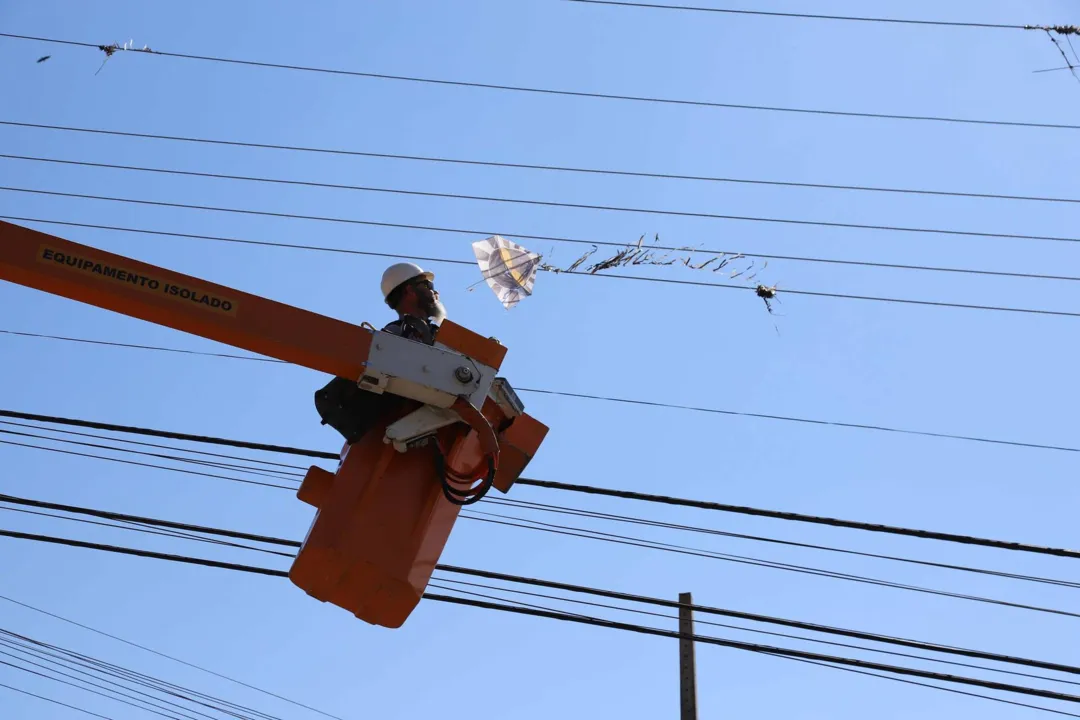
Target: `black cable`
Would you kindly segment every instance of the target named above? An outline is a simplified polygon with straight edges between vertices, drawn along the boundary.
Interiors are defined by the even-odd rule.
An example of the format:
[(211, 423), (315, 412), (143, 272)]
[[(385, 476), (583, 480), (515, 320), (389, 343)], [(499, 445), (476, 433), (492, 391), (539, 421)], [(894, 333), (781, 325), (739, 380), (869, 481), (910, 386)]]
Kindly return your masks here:
[[(1080, 667), (1066, 665), (942, 645), (884, 635), (699, 605), (690, 605), (691, 609), (697, 612), (777, 625), (924, 650), (1075, 674), (1080, 674)], [(591, 595), (670, 608), (681, 608), (680, 603), (662, 599), (501, 573), (440, 564), (435, 567), (437, 571)], [(33, 506), (62, 509), (69, 512), (173, 528), (183, 528), (191, 531), (290, 547), (299, 548), (301, 543), (291, 540), (195, 525), (176, 523), (156, 519), (37, 501), (25, 501)], [(6, 502), (21, 501), (24, 499), (4, 496)]]
[[(1067, 694), (991, 681), (950, 675), (912, 668), (886, 665), (869, 661), (832, 657), (806, 651), (773, 647), (695, 634), (691, 637), (696, 642), (756, 652), (835, 663), (849, 666), (962, 684), (1069, 702), (1080, 702), (1080, 697)], [(598, 618), (586, 618), (564, 613), (525, 608), (519, 608), (480, 601), (470, 601), (460, 598), (441, 595), (427, 594), (425, 599), (547, 618), (674, 639), (685, 637), (678, 632), (636, 625)]]
[(0, 440), (0, 445), (14, 446), (94, 459), (103, 460), (130, 465), (169, 471), (190, 475), (219, 479), (248, 484), (287, 490), (296, 490), (295, 486), (278, 485), (240, 478), (200, 472), (196, 471), (144, 463), (99, 455), (83, 453), (6, 440)]
[[(1080, 559), (1080, 551), (934, 531), (893, 526), (713, 502), (578, 484), (521, 478), (514, 484), (549, 489), (700, 509), (876, 532), (1039, 554)], [(0, 416), (25, 420), (139, 435), (317, 458), (337, 461), (341, 456), (337, 453), (206, 436), (29, 413), (0, 409)]]
[(28, 696), (42, 700), (95, 717), (105, 720), (114, 720), (114, 719), (76, 706), (65, 703), (40, 695), (5, 684), (0, 683), (0, 687)]
[[(570, 507), (509, 499), (489, 499), (492, 504), (523, 509), (669, 529), (811, 549), (819, 550), (938, 568), (1072, 588), (1080, 588), (1080, 583), (1057, 579), (944, 563), (895, 556), (747, 534), (722, 531), (714, 529)], [(28, 428), (108, 440), (117, 440), (111, 437), (68, 430), (54, 430), (33, 425), (0, 421), (0, 423)], [(122, 441), (183, 452), (199, 452), (173, 446), (131, 441)], [(249, 461), (252, 459), (226, 455), (207, 453), (220, 457)], [(230, 543), (223, 543), (237, 547), (266, 552), (260, 549)], [(711, 552), (691, 547), (673, 546), (698, 552)], [(106, 446), (94, 446), (123, 452), (125, 449)], [(509, 516), (493, 515), (505, 519), (522, 519)], [(24, 499), (19, 499), (24, 504), (34, 504)], [(189, 539), (206, 539), (181, 535)], [(52, 506), (59, 509), (68, 509), (64, 506)], [(179, 461), (187, 461), (183, 458), (173, 458)], [(0, 495), (0, 502), (7, 496)], [(126, 526), (120, 526), (124, 529), (132, 529)]]
[[(1080, 717), (1080, 715), (1009, 700), (992, 696), (969, 692), (905, 679), (822, 662), (807, 660), (799, 658), (786, 658), (782, 655), (772, 655), (772, 656), (824, 667), (909, 684), (963, 695), (978, 698), (1074, 717)], [(502, 597), (496, 597), (480, 593), (465, 591), (454, 588), (443, 588), (434, 584), (430, 586), (505, 603), (509, 603), (521, 607), (528, 607), (557, 612), (564, 614), (585, 617), (563, 611), (556, 611), (552, 608), (518, 601)], [(771, 653), (762, 653), (767, 655)]]
[(1080, 559), (1080, 551), (1061, 548), (1046, 547), (1008, 541), (949, 533), (870, 523), (759, 508), (630, 491), (604, 488), (594, 486), (521, 478), (514, 484), (632, 500), (709, 510), (730, 513), (823, 525), (920, 538), (1024, 552)]
[(67, 429), (59, 430), (30, 424), (7, 421), (0, 421), (2, 425), (12, 426), (33, 429), (67, 435), (120, 442), (125, 444), (184, 452), (192, 454), (260, 464), (302, 471), (298, 474), (302, 477), (307, 468), (303, 466), (281, 463), (260, 459), (227, 454), (209, 452), (155, 443), (151, 443), (91, 433), (85, 433)]
[[(531, 520), (524, 520), (510, 516), (479, 512), (478, 515), (492, 515), (506, 520), (495, 520), (463, 514), (464, 519), (615, 544), (674, 553), (733, 563), (786, 571), (831, 579), (841, 580), (926, 594), (1071, 617), (1080, 617), (1079, 613), (1037, 606), (901, 583), (860, 575), (828, 570), (801, 565), (712, 551), (592, 530)], [(139, 524), (157, 525), (152, 519), (0, 495), (0, 502), (52, 509)], [(214, 533), (213, 529), (163, 522), (160, 526)], [(248, 546), (239, 546), (244, 549), (289, 557), (290, 555)], [(258, 541), (299, 547), (300, 543), (264, 539)], [(246, 534), (222, 533), (232, 537), (255, 538)], [(187, 538), (198, 540), (203, 538)]]
[[(944, 664), (991, 672), (995, 672), (1045, 681), (1080, 686), (1080, 682), (987, 666), (877, 648), (810, 637), (722, 623), (694, 618), (694, 624), (727, 629), (837, 647)], [(669, 620), (679, 620), (678, 616), (631, 608), (546, 594), (450, 579), (439, 577), (438, 582), (472, 587), (593, 607), (602, 608)], [(452, 587), (437, 586), (434, 578), (428, 587), (465, 592)], [(511, 601), (507, 598), (497, 597), (491, 599)]]
[(112, 432), (132, 434), (169, 439), (240, 448), (259, 451), (335, 460), (340, 460), (340, 454), (322, 451), (314, 451), (277, 445), (239, 441), (203, 435), (196, 435), (114, 424), (5, 410), (0, 409), (0, 416), (30, 421), (73, 426)]
[(696, 604), (681, 604), (675, 601), (534, 578), (491, 571), (466, 568), (442, 564), (437, 566), (436, 570), (474, 577), (534, 586), (674, 609), (688, 607), (696, 613), (721, 616), (794, 628), (827, 634), (883, 643), (929, 651), (1020, 665), (1054, 671), (1080, 675), (1080, 667), (944, 645), (879, 634), (865, 632)]
[(902, 678), (893, 677), (888, 675), (834, 665), (827, 663), (795, 658), (790, 658), (795, 661), (836, 670), (840, 670), (861, 675), (903, 683), (947, 692), (965, 696), (983, 699), (1070, 717), (1080, 717), (1080, 715), (1063, 711), (981, 694)]
[[(7, 636), (0, 640), (10, 646), (15, 645), (40, 657), (48, 657), (48, 661), (85, 672), (96, 678), (95, 673), (127, 682), (198, 705), (245, 720), (252, 720), (252, 714), (270, 720), (281, 720), (281, 718), (149, 675), (58, 646), (0, 628), (0, 634)], [(202, 715), (198, 710), (190, 711)], [(236, 710), (241, 711), (245, 714), (237, 714)]]
[[(57, 503), (48, 502), (4, 494), (0, 494), (0, 502), (90, 516), (115, 521), (148, 525), (187, 532), (212, 534), (225, 537), (300, 549), (301, 542), (281, 539), (273, 537), (177, 522), (173, 522), (160, 519)], [(245, 549), (253, 549), (247, 545)]]
[[(57, 666), (70, 669), (60, 663), (54, 662), (52, 667), (0, 650), (0, 656), (5, 656), (26, 664), (90, 686), (106, 692), (115, 694), (134, 702), (125, 704), (175, 720), (200, 720), (193, 714), (182, 714), (178, 711), (138, 697), (138, 695), (153, 697), (148, 693), (137, 691), (112, 681), (107, 681), (104, 685), (84, 679), (79, 676), (100, 678), (84, 671), (74, 675), (56, 669)], [(134, 695), (111, 688), (110, 686), (131, 690), (136, 694)], [(5, 664), (26, 671), (26, 669), (0, 660), (0, 664)], [(201, 716), (210, 720), (216, 720), (213, 716), (199, 712)], [(0, 637), (0, 647), (11, 647)], [(148, 708), (133, 704), (138, 702), (152, 706)], [(34, 673), (53, 680), (60, 681), (55, 678), (39, 673)], [(88, 689), (69, 683), (65, 683), (82, 690)], [(108, 695), (103, 695), (108, 698), (120, 702), (119, 698), (114, 698)], [(32, 653), (30, 657), (40, 658)], [(154, 712), (153, 708), (164, 712)], [(22, 652), (30, 654), (27, 650)], [(172, 713), (167, 715), (163, 713)]]
[(517, 169), (640, 178), (814, 189), (869, 192), (962, 198), (1057, 203), (1080, 203), (1080, 199), (1055, 197), (887, 187), (852, 184), (833, 184), (652, 172), (508, 162), (391, 153), (266, 143), (198, 137), (124, 131), (0, 120), (0, 125), (18, 127), (95, 134), (100, 135), (236, 147), (371, 158), (511, 169)]
[[(702, 212), (550, 201), (525, 198), (512, 198), (353, 185), (283, 179), (277, 178), (179, 170), (173, 169), (5, 154), (0, 154), (0, 158), (18, 160), (183, 176), (311, 187), (388, 194), (548, 207), (709, 219), (817, 227), (911, 233), (981, 238), (1027, 240), (1078, 243), (1080, 238), (1072, 237), (1000, 233), (948, 229), (850, 223), (783, 218), (732, 215)], [(23, 188), (4, 187), (0, 189), (15, 192), (40, 192)], [(85, 196), (93, 199), (119, 201), (116, 197)]]
[(35, 676), (37, 676), (93, 694), (109, 699), (119, 703), (133, 707), (146, 712), (173, 720), (178, 720), (174, 715), (167, 715), (159, 711), (144, 707), (127, 700), (123, 700), (104, 693), (97, 690), (93, 690), (76, 684), (66, 680), (62, 680), (58, 678), (4, 661), (0, 659), (0, 665), (7, 666)]
[[(243, 66), (277, 69), (443, 86), (505, 91), (539, 95), (626, 101), (630, 102), (706, 108), (748, 110), (822, 116), (931, 122), (969, 125), (1068, 130), (1080, 130), (1080, 125), (1021, 121), (989, 120), (940, 116), (881, 113), (729, 103), (710, 101), (579, 91), (397, 75), (289, 64), (161, 51), (142, 51), (134, 50), (133, 54), (215, 62)], [(98, 50), (103, 49), (101, 44), (0, 32), (0, 37), (88, 48)]]
[(282, 481), (294, 480), (303, 478), (303, 473), (286, 472), (277, 470), (270, 470), (217, 461), (210, 461), (120, 447), (54, 437), (46, 435), (4, 429), (0, 427), (0, 434), (21, 437), (36, 439), (90, 448), (111, 450), (111, 451), (193, 464), (199, 466), (234, 472), (245, 472), (250, 474)]
[(764, 536), (740, 533), (624, 515), (608, 513), (565, 506), (510, 499), (488, 498), (490, 504), (536, 511), (545, 512), (660, 528), (794, 547), (818, 550), (937, 568), (1072, 588), (1080, 588), (1080, 582), (994, 570), (963, 565), (937, 562), (818, 544), (794, 541)]
[[(1080, 238), (1067, 237), (995, 233), (944, 229), (846, 223), (780, 218), (729, 215), (712, 213), (549, 201), (524, 198), (511, 198), (352, 185), (217, 173), (190, 171), (162, 168), (48, 158), (0, 153), (0, 158), (28, 161), (206, 178), (289, 185), (389, 194), (526, 205), (685, 217), (851, 229), (914, 233), (939, 234), (954, 236), (1069, 242), (1080, 242)], [(25, 192), (23, 188), (4, 188), (5, 191)]]
[(787, 571), (806, 575), (853, 582), (880, 587), (885, 587), (932, 595), (1075, 618), (1080, 618), (1080, 613), (980, 596), (952, 592), (925, 587), (900, 583), (859, 575), (826, 570), (802, 565), (765, 560), (724, 553), (686, 549), (666, 543), (648, 541), (597, 531), (583, 531), (579, 528), (532, 521), (533, 527), (504, 521), (475, 517), (467, 517), (476, 521), (604, 542), (632, 547), (651, 549), (732, 563)]
[[(0, 215), (5, 220), (89, 228), (168, 237), (204, 240), (257, 246), (362, 256), (381, 257), (465, 266), (476, 266), (472, 261), (394, 253), (388, 253), (306, 244), (273, 242), (211, 235), (172, 232), (107, 225), (54, 220), (19, 216)], [(669, 251), (690, 251), (700, 255), (742, 256), (746, 258), (891, 269), (1011, 278), (1063, 281), (1080, 281), (1080, 276), (982, 270), (976, 269), (850, 260), (704, 249), (682, 248), (654, 245), (651, 249)], [(527, 235), (508, 233), (511, 237), (575, 244), (625, 248), (625, 244), (570, 238)], [(435, 228), (394, 224), (392, 228), (417, 229), (467, 235), (481, 235), (480, 231), (446, 228)], [(646, 278), (626, 278), (605, 273), (596, 275), (575, 270), (566, 274), (583, 277), (595, 277), (621, 279), (650, 279)], [(682, 284), (686, 281), (672, 280), (673, 284)]]
[(1023, 25), (973, 22), (942, 21), (919, 19), (909, 19), (800, 13), (707, 7), (659, 4), (610, 0), (567, 0), (568, 2), (632, 8), (657, 9), (751, 16), (797, 19), (808, 19), (838, 21), (850, 21), (868, 23), (877, 23), (962, 28), (1022, 30), (1035, 28)]
[(338, 716), (330, 714), (318, 709), (217, 672), (208, 669), (199, 665), (191, 663), (123, 638), (20, 601), (0, 594), (0, 599), (10, 603), (115, 641), (213, 676), (218, 678), (288, 703), (335, 720), (345, 720)]
[[(68, 197), (164, 207), (169, 207), (274, 217), (286, 217), (306, 220), (386, 227), (405, 227), (399, 223), (389, 223), (361, 220), (220, 207), (116, 197), (12, 187), (0, 186), (0, 191), (8, 191), (62, 197)], [(780, 293), (790, 295), (889, 303), (940, 308), (950, 308), (1065, 317), (1080, 317), (1080, 312), (959, 303), (812, 291), (784, 288)], [(748, 285), (736, 285), (609, 273), (594, 274), (577, 271), (568, 274), (644, 282), (757, 292), (757, 287)], [(1052, 238), (1048, 236), (1007, 236), (1017, 238), (1056, 240), (1070, 242), (1080, 242), (1080, 238)], [(937, 232), (960, 233), (960, 231), (932, 231)], [(419, 226), (407, 226), (414, 229), (426, 229)]]
[[(692, 635), (694, 641), (754, 652), (796, 657), (949, 682), (1069, 702), (1080, 702), (1080, 696), (986, 680), (949, 675), (913, 668), (886, 665), (863, 660), (824, 655), (806, 651), (768, 646), (706, 636)], [(46, 536), (37, 536), (0, 530), (0, 535), (172, 561), (287, 578), (287, 572), (265, 568), (227, 563), (197, 558), (163, 554), (131, 548), (97, 544)], [(448, 603), (515, 612), (658, 636), (678, 639), (683, 636), (677, 632), (613, 621), (524, 608), (515, 608), (489, 603), (433, 594), (424, 594), (425, 599)]]
[[(832, 427), (883, 432), (906, 435), (1042, 450), (1076, 453), (1080, 452), (1080, 447), (1045, 444), (930, 431), (916, 430), (864, 423), (856, 423), (752, 412), (610, 396), (524, 387), (514, 388), (518, 392), (624, 404), (645, 407), (678, 410), (735, 417), (740, 417)], [(128, 344), (127, 348), (171, 353), (171, 348), (157, 346)], [(36, 338), (80, 343), (83, 339), (35, 333)], [(311, 454), (311, 451), (300, 451), (310, 457), (339, 460), (339, 454), (323, 453)], [(245, 360), (251, 357), (238, 355), (231, 358)], [(29, 416), (21, 419), (31, 419), (45, 416)], [(188, 354), (200, 354), (196, 351), (184, 351)], [(268, 449), (267, 445), (250, 449)], [(88, 341), (94, 344), (98, 341)]]
[[(163, 530), (159, 531), (150, 526), (131, 521), (118, 521), (114, 524), (40, 511), (35, 511), (19, 508), (0, 506), (0, 511), (5, 511), (73, 522), (112, 529), (129, 531), (175, 539), (196, 541), (215, 545), (271, 554), (292, 559), (294, 555), (269, 549), (211, 538), (180, 532)], [(18, 502), (18, 504), (39, 504), (33, 501), (28, 502), (20, 500), (16, 501), (0, 498), (0, 502)]]

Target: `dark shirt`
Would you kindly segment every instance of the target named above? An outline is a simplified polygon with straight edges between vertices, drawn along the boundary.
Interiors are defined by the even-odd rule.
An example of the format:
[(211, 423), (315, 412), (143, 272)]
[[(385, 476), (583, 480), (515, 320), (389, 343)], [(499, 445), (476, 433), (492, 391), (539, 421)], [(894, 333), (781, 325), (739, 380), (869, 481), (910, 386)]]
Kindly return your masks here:
[(412, 316), (404, 316), (384, 326), (383, 331), (430, 345), (434, 344), (436, 335), (439, 329), (437, 324)]

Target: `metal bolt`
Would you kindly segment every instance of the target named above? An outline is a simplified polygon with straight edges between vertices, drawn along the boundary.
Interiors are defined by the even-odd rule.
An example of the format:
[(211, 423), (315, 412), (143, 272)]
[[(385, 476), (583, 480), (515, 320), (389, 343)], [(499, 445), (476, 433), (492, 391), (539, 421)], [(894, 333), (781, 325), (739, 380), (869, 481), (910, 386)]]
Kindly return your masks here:
[(454, 376), (460, 383), (465, 384), (470, 383), (473, 379), (473, 373), (471, 369), (465, 366), (459, 366), (454, 372)]

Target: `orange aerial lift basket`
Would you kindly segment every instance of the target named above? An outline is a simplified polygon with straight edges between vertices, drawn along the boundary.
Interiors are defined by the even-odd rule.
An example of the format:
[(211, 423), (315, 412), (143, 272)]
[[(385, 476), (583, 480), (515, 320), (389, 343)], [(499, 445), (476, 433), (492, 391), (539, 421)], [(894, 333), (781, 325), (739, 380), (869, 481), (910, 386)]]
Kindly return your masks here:
[(549, 428), (527, 414), (507, 380), (497, 376), (507, 348), (450, 321), (444, 321), (431, 345), (379, 331), (369, 325), (359, 326), (8, 223), (0, 221), (0, 279), (76, 300), (330, 374), (354, 388), (368, 415), (361, 431), (348, 437), (335, 472), (312, 466), (300, 487), (297, 497), (316, 508), (315, 518), (289, 573), (293, 583), (315, 598), (342, 607), (368, 623), (399, 628), (418, 604), (463, 506), (480, 500), (492, 487), (506, 494), (542, 444)]

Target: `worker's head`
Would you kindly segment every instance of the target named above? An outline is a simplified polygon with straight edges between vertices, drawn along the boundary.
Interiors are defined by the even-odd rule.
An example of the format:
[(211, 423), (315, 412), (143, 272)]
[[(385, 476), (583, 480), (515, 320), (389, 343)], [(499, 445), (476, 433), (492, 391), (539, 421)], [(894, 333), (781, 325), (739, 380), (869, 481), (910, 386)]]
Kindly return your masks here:
[(383, 274), (381, 286), (386, 304), (401, 315), (409, 315), (433, 319), (438, 322), (445, 318), (446, 312), (434, 287), (434, 274), (423, 270), (413, 263), (399, 263), (389, 267)]

